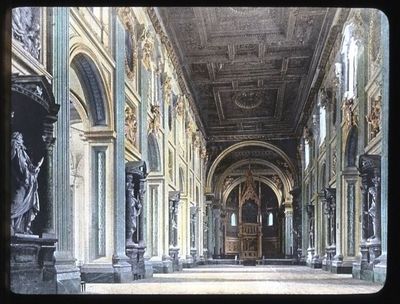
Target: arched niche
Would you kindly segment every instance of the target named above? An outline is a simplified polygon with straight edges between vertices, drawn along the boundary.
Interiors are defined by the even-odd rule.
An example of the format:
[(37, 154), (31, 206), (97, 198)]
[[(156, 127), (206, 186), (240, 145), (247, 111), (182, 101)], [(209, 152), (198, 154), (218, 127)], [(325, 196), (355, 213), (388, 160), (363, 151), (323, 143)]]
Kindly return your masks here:
[(154, 171), (159, 172), (161, 169), (161, 164), (160, 151), (158, 143), (156, 136), (152, 133), (150, 133), (148, 137), (148, 159), (149, 163), (150, 171)]
[(358, 150), (357, 148), (358, 144), (358, 130), (356, 126), (353, 126), (350, 130), (346, 141), (344, 163), (344, 167), (355, 167), (356, 165), (356, 161)]
[(97, 67), (93, 60), (87, 55), (83, 53), (79, 53), (71, 60), (71, 67), (76, 74), (78, 78), (83, 91), (86, 102), (89, 109), (89, 117), (92, 125), (97, 126), (97, 125), (102, 126), (107, 125), (107, 117), (106, 113), (107, 97), (103, 80)]

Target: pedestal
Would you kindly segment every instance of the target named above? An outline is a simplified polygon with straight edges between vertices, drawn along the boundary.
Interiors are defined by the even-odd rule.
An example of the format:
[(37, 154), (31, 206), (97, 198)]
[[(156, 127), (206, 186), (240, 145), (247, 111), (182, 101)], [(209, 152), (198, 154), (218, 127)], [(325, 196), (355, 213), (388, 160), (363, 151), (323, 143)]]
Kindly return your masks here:
[(312, 258), (313, 258), (315, 250), (314, 248), (308, 248), (307, 251), (307, 258), (306, 262), (307, 266), (311, 267)]
[(182, 265), (183, 264), (179, 263), (179, 248), (177, 247), (170, 247), (169, 250), (169, 257), (171, 258), (172, 266), (172, 270), (175, 271), (181, 271), (182, 269)]
[(387, 267), (386, 254), (383, 254), (375, 260), (375, 264), (373, 270), (373, 278), (374, 282), (376, 282), (384, 284), (386, 280)]
[(21, 235), (17, 234), (11, 237), (10, 252), (10, 288), (12, 292), (22, 294), (53, 294), (57, 293), (57, 286), (55, 264), (54, 253), (56, 248), (55, 245), (57, 239), (42, 238), (32, 235)]
[(311, 268), (321, 268), (322, 266), (322, 262), (319, 256), (320, 255), (314, 255), (311, 261)]
[(185, 261), (183, 263), (183, 267), (186, 268), (193, 268), (194, 266), (194, 261), (192, 256), (191, 255), (187, 255)]
[(344, 261), (342, 256), (340, 255), (338, 255), (334, 257), (331, 263), (331, 271), (332, 273), (341, 274), (352, 274), (352, 270), (353, 262), (348, 261)]
[(146, 246), (142, 244), (135, 244), (131, 243), (133, 244), (127, 244), (126, 247), (126, 254), (129, 258), (128, 262), (131, 266), (133, 278), (133, 280), (141, 279), (145, 278), (145, 271), (146, 273), (144, 255)]
[(144, 278), (152, 278), (153, 276), (153, 268), (152, 264), (150, 260), (146, 258), (144, 258), (144, 262), (145, 272)]

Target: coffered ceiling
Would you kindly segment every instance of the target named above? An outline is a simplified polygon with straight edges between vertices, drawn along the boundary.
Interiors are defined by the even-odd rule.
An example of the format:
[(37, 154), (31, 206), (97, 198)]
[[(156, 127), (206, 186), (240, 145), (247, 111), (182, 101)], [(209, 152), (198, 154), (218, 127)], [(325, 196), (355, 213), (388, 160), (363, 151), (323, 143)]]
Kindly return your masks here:
[(316, 46), (325, 39), (326, 33), (333, 19), (334, 10), (326, 8), (210, 7), (167, 7), (158, 9), (159, 14), (179, 58), (186, 79), (197, 106), (210, 141), (219, 141), (248, 139), (287, 138), (293, 137), (313, 76), (316, 62), (319, 58), (321, 48)]

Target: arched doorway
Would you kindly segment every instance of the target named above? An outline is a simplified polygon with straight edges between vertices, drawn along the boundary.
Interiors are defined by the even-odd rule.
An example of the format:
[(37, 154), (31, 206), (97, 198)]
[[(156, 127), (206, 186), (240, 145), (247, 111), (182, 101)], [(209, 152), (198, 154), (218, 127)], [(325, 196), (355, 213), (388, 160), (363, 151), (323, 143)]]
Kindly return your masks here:
[(104, 271), (97, 269), (94, 273), (85, 266), (92, 263), (103, 263), (112, 264), (113, 243), (112, 232), (112, 214), (106, 211), (112, 208), (113, 197), (107, 194), (107, 189), (111, 189), (113, 178), (112, 174), (113, 170), (111, 159), (112, 143), (109, 130), (110, 120), (108, 113), (107, 93), (100, 73), (94, 61), (87, 55), (83, 53), (79, 53), (73, 57), (70, 67), (70, 124), (69, 128), (70, 138), (70, 197), (73, 213), (74, 255), (77, 259), (77, 264), (83, 266), (82, 271), (85, 280), (92, 281)]

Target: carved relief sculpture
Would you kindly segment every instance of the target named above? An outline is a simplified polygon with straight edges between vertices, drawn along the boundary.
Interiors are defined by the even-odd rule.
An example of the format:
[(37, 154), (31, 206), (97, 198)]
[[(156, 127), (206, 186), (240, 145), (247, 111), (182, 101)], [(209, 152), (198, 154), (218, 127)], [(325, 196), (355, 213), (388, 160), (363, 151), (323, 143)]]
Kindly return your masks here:
[(153, 115), (153, 116), (150, 121), (149, 127), (149, 131), (150, 133), (152, 132), (156, 134), (158, 134), (158, 132), (161, 126), (161, 119), (160, 106), (158, 105), (151, 105), (151, 112)]
[(151, 66), (151, 62), (154, 45), (154, 42), (149, 29), (145, 28), (144, 28), (140, 38), (143, 43), (143, 63), (146, 69), (150, 71)]
[(303, 136), (304, 140), (308, 142), (309, 143), (310, 143), (312, 138), (312, 134), (308, 127), (306, 125), (303, 130)]
[(125, 109), (125, 136), (129, 142), (130, 141), (133, 145), (136, 145), (137, 127), (137, 120), (136, 115), (131, 107), (127, 106)]
[(195, 148), (199, 148), (201, 144), (200, 137), (197, 133), (194, 135), (194, 138), (193, 143), (194, 141), (194, 146)]
[(184, 96), (182, 95), (181, 94), (178, 98), (176, 106), (176, 111), (179, 116), (182, 116), (184, 112)]
[(40, 40), (40, 8), (30, 7), (17, 7), (12, 10), (12, 30), (13, 38), (21, 42), (23, 48), (31, 54), (35, 59), (39, 60), (40, 56), (41, 45)]
[(167, 104), (169, 105), (171, 102), (171, 94), (172, 90), (171, 77), (167, 76), (166, 77), (164, 81), (162, 86), (163, 90), (164, 99)]
[(336, 174), (336, 168), (337, 160), (336, 151), (334, 151), (332, 155), (331, 170), (331, 177), (335, 176)]
[(347, 127), (349, 128), (353, 126), (357, 126), (357, 118), (354, 109), (354, 99), (352, 98), (344, 98), (342, 106), (344, 120)]
[(200, 155), (201, 159), (206, 159), (206, 158), (208, 155), (206, 147), (203, 146), (200, 151)]
[(366, 119), (368, 123), (370, 126), (370, 131), (371, 139), (375, 137), (379, 133), (380, 129), (381, 115), (380, 117), (381, 111), (381, 96), (378, 96), (377, 98), (373, 100), (371, 107), (370, 114), (366, 115)]
[(12, 187), (11, 200), (11, 228), (12, 234), (16, 233), (31, 234), (31, 224), (39, 211), (38, 180), (38, 176), (43, 160), (43, 156), (35, 167), (26, 151), (26, 147), (24, 146), (23, 135), (19, 132), (13, 132), (11, 140), (11, 161), (12, 179), (11, 183)]

